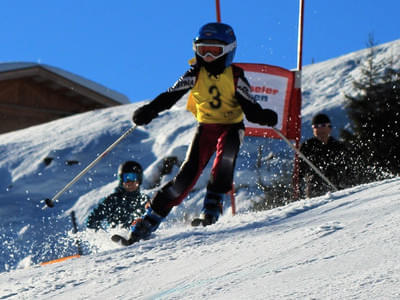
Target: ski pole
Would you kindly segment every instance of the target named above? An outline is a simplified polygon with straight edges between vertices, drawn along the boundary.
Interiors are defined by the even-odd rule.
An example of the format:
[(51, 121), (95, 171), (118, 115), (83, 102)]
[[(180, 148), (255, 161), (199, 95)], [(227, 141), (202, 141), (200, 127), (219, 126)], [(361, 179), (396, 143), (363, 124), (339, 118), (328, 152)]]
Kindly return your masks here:
[(46, 198), (44, 201), (46, 205), (43, 209), (47, 207), (54, 207), (55, 202), (57, 202), (59, 197), (85, 174), (92, 168), (107, 154), (124, 139), (131, 133), (136, 129), (137, 125), (135, 125), (129, 129), (112, 144), (102, 153), (84, 169), (77, 175), (61, 190), (50, 199)]
[(274, 132), (278, 134), (297, 154), (317, 173), (322, 179), (332, 187), (334, 191), (338, 191), (337, 187), (315, 166), (312, 162), (305, 157), (303, 153), (292, 144), (282, 133), (282, 132), (275, 128), (272, 128)]

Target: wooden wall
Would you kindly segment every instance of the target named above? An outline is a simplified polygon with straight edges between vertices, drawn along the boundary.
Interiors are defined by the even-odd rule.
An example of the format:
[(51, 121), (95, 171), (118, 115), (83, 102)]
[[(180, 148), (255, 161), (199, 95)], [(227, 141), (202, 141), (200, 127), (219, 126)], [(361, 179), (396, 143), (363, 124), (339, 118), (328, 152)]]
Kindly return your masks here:
[(105, 107), (69, 90), (60, 88), (59, 86), (52, 87), (50, 82), (42, 83), (36, 82), (31, 78), (22, 78), (20, 79), (15, 79), (0, 81), (0, 133), (12, 131), (43, 123), (63, 117), (103, 107)]

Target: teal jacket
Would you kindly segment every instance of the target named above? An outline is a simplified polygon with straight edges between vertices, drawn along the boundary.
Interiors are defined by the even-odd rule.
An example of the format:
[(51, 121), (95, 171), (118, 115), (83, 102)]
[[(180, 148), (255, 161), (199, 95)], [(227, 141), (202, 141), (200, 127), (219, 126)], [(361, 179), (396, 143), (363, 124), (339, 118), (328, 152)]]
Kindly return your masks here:
[(105, 227), (115, 227), (121, 224), (123, 228), (129, 228), (132, 221), (144, 214), (145, 210), (145, 204), (149, 201), (149, 197), (138, 190), (133, 192), (128, 192), (120, 186), (118, 186), (113, 193), (102, 200), (96, 208), (94, 208), (88, 217), (86, 224), (88, 228), (97, 229), (105, 229)]

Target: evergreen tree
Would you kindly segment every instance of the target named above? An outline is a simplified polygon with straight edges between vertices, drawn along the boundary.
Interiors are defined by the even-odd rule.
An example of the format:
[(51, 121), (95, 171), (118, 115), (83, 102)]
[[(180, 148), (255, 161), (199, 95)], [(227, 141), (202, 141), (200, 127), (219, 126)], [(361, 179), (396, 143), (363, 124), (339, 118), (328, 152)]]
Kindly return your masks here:
[(347, 109), (347, 113), (351, 122), (351, 130), (342, 130), (341, 137), (350, 144), (353, 150), (354, 166), (353, 166), (358, 183), (381, 179), (390, 176), (390, 174), (396, 175), (400, 174), (400, 144), (399, 140), (400, 130), (400, 71), (393, 69), (390, 61), (381, 62), (379, 64), (374, 61), (376, 55), (375, 44), (371, 35), (369, 41), (369, 51), (366, 64), (362, 70), (362, 78), (358, 81), (354, 81), (354, 87), (358, 92), (356, 96), (345, 95), (348, 100)]

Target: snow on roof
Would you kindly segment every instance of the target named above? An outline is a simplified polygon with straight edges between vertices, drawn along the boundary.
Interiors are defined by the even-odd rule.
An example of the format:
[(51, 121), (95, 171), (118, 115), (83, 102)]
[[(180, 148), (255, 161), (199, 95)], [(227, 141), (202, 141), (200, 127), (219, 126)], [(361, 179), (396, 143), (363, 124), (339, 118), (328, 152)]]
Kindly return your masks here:
[(129, 104), (131, 100), (124, 95), (95, 82), (59, 68), (44, 64), (35, 63), (27, 62), (14, 62), (10, 63), (0, 63), (0, 73), (12, 71), (22, 69), (26, 69), (30, 68), (39, 67), (63, 77), (85, 87), (109, 98), (113, 99), (118, 102), (122, 104)]

